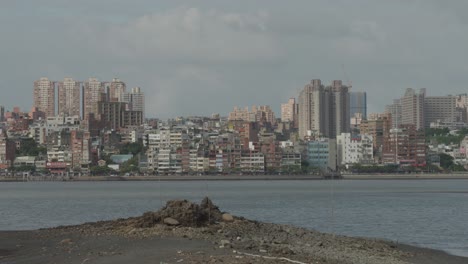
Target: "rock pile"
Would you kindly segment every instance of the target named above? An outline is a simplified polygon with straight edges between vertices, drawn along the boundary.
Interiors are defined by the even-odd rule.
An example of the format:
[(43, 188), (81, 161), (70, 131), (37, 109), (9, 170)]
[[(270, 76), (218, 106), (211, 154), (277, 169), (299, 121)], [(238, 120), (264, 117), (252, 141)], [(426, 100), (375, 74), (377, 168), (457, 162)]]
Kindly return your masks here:
[(202, 227), (219, 222), (223, 220), (223, 214), (216, 205), (215, 206), (209, 198), (205, 197), (199, 205), (185, 200), (176, 200), (168, 201), (165, 207), (155, 212), (148, 212), (135, 219), (135, 228), (148, 228), (153, 227), (158, 224), (164, 224), (172, 226), (195, 227)]

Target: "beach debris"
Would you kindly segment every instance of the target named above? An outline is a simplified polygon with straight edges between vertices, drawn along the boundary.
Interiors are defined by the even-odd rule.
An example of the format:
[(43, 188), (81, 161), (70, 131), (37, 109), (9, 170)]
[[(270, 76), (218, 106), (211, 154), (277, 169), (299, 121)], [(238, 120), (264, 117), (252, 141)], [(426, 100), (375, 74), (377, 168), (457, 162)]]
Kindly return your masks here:
[(163, 220), (164, 224), (171, 226), (176, 226), (180, 224), (179, 221), (176, 220), (176, 219), (169, 217), (168, 217)]
[(63, 245), (66, 244), (72, 244), (72, 239), (68, 238), (66, 239), (61, 240), (59, 244)]
[(221, 239), (219, 248), (224, 248), (231, 247), (231, 242), (228, 240), (222, 240)]
[(284, 257), (275, 257), (259, 255), (247, 253), (241, 252), (238, 251), (237, 253), (241, 255), (243, 255), (256, 258), (261, 258), (271, 260), (287, 261), (288, 262), (298, 264), (307, 264), (304, 262), (294, 260)]

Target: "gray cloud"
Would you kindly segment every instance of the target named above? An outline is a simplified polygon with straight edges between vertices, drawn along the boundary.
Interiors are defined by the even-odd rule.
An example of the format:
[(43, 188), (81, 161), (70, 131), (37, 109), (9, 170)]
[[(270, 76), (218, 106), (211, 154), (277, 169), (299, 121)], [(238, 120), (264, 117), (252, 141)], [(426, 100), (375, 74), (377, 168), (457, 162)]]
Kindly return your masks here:
[(427, 87), (430, 94), (466, 93), (467, 56), (464, 51), (468, 43), (468, 22), (464, 13), (467, 7), (466, 1), (404, 1), (346, 0), (318, 1), (300, 0), (287, 2), (276, 0), (240, 1), (215, 0), (201, 1), (157, 1), (139, 0), (131, 3), (122, 0), (78, 1), (65, 0), (11, 1), (2, 1), (0, 13), (0, 32), (2, 36), (0, 88), (2, 92), (0, 103), (12, 107), (15, 103), (28, 108), (32, 102), (32, 82), (43, 75), (57, 80), (69, 75), (79, 80), (94, 76), (108, 80), (117, 75), (131, 86), (142, 86), (148, 97), (148, 113), (153, 116), (164, 117), (192, 114), (228, 113), (234, 105), (269, 104), (279, 112), (279, 104), (294, 95), (312, 78), (320, 78), (325, 82), (335, 79), (346, 79), (340, 65), (344, 64), (355, 90), (368, 90), (370, 111), (382, 111), (384, 104), (401, 95), (406, 87)]

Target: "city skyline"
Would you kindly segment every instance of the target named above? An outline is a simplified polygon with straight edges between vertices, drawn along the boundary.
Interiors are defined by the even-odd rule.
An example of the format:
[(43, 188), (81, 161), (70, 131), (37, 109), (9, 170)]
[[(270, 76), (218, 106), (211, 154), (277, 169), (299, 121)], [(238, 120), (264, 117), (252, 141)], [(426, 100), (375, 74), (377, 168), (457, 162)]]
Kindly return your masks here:
[[(0, 53), (5, 60), (0, 69), (4, 74), (0, 81), (3, 93), (0, 103), (10, 109), (16, 104), (26, 109), (32, 100), (29, 84), (41, 76), (59, 80), (66, 76), (82, 80), (94, 75), (101, 79), (109, 79), (117, 76), (129, 83), (138, 83), (147, 93), (148, 101), (155, 102), (147, 106), (147, 115), (165, 118), (196, 113), (207, 116), (213, 112), (227, 113), (232, 105), (270, 104), (278, 114), (281, 105), (287, 98), (296, 97), (303, 84), (314, 78), (320, 78), (326, 83), (336, 79), (353, 82), (353, 91), (366, 91), (369, 103), (368, 112), (381, 112), (388, 99), (410, 87), (417, 89), (423, 86), (434, 95), (465, 93), (466, 87), (466, 69), (464, 48), (468, 41), (466, 34), (467, 29), (462, 12), (467, 4), (462, 1), (443, 3), (435, 1), (390, 2), (386, 1), (296, 1), (294, 5), (280, 1), (252, 1), (247, 5), (225, 1), (136, 1), (140, 4), (103, 0), (98, 3), (66, 1), (60, 2), (45, 0), (27, 4), (23, 1), (8, 2), (2, 5), (0, 31), (7, 34)], [(58, 43), (55, 36), (60, 36)]]

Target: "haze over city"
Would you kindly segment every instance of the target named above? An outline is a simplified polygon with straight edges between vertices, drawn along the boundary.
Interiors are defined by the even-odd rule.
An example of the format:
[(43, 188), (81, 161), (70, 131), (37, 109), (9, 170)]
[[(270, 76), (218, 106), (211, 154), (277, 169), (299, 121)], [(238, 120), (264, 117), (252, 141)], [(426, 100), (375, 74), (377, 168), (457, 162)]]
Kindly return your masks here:
[(320, 78), (326, 83), (336, 79), (353, 82), (353, 91), (367, 91), (369, 112), (384, 111), (383, 106), (401, 95), (407, 87), (424, 88), (432, 95), (441, 95), (463, 93), (466, 88), (467, 55), (463, 52), (468, 43), (467, 21), (463, 14), (468, 7), (467, 1), (423, 1), (288, 1), (267, 0), (261, 1), (123, 1), (119, 0), (83, 1), (55, 0), (33, 1), (2, 1), (0, 12), (0, 30), (2, 37), (0, 86), (2, 90), (1, 102), (9, 110), (16, 104), (28, 110), (32, 103), (32, 82), (44, 76), (58, 81), (68, 76), (82, 81), (92, 76), (107, 81), (117, 76), (131, 86), (141, 86), (145, 91), (148, 103), (146, 109), (148, 117), (172, 117), (180, 115), (202, 115), (217, 112), (225, 115), (236, 105), (269, 104), (278, 113), (280, 104), (298, 93), (311, 79)]

